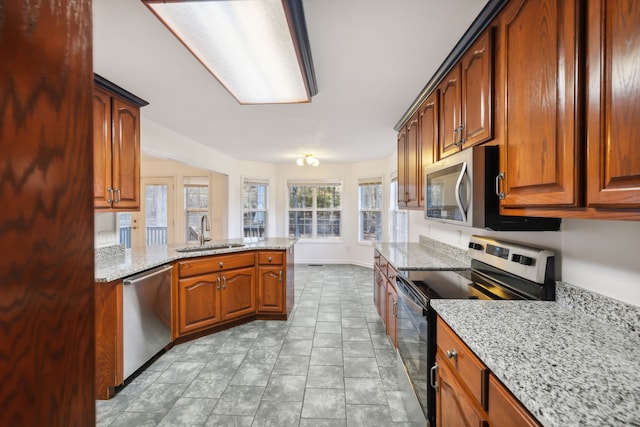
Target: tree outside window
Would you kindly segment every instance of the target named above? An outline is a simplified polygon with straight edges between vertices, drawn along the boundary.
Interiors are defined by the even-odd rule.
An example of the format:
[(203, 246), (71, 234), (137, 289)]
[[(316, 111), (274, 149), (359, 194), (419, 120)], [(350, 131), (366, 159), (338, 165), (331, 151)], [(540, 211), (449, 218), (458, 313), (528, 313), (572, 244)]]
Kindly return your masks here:
[(264, 240), (266, 237), (267, 213), (268, 189), (268, 181), (250, 180), (245, 180), (243, 187), (243, 229), (244, 237), (260, 240)]
[(382, 237), (382, 200), (383, 196), (382, 187), (382, 178), (376, 178), (372, 179), (360, 180), (358, 192), (359, 194), (359, 241), (380, 241)]
[(209, 181), (208, 177), (185, 177), (184, 190), (185, 216), (185, 240), (188, 242), (199, 241), (201, 219), (203, 215), (209, 215), (209, 201), (210, 197), (209, 190)]
[(288, 218), (289, 238), (336, 239), (341, 237), (341, 196), (342, 184), (319, 183), (315, 184), (303, 183), (288, 183), (289, 209)]

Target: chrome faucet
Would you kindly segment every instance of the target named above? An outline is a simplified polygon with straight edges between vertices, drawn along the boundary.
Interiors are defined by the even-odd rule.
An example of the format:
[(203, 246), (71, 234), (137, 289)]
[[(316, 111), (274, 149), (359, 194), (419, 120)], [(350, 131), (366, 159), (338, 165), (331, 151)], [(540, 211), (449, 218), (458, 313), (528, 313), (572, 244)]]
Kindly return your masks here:
[(204, 245), (205, 241), (211, 240), (210, 239), (206, 239), (204, 234), (206, 229), (206, 231), (210, 231), (210, 227), (208, 217), (206, 214), (201, 217), (200, 228), (199, 241), (200, 245)]

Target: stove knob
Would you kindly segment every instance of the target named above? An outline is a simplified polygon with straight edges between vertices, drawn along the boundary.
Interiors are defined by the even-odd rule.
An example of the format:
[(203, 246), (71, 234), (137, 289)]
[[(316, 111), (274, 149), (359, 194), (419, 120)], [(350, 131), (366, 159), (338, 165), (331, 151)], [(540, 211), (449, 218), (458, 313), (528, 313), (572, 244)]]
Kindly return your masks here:
[(512, 257), (512, 261), (523, 265), (527, 265), (528, 266), (533, 265), (533, 258), (522, 255), (514, 254)]

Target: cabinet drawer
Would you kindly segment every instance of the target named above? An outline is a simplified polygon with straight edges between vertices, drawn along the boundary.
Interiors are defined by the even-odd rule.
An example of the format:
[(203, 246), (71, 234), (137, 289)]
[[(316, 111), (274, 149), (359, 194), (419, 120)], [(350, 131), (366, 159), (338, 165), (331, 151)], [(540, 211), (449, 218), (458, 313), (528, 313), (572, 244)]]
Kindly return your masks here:
[[(442, 320), (438, 317), (437, 322), (436, 338), (438, 349), (442, 354), (454, 372), (458, 374), (463, 383), (465, 383), (473, 397), (486, 409), (487, 405), (486, 397), (487, 393), (488, 369)], [(455, 356), (449, 357), (448, 355), (455, 354)]]
[(488, 406), (489, 404), (488, 412), (491, 425), (498, 425), (506, 427), (536, 427), (540, 425), (527, 410), (521, 404), (499, 381), (492, 373), (489, 379), (488, 394)]
[(203, 257), (192, 260), (182, 261), (178, 262), (179, 270), (179, 278), (187, 277), (202, 274), (244, 267), (250, 267), (255, 265), (255, 256), (254, 252), (243, 252), (234, 254)]
[(268, 265), (282, 265), (284, 262), (284, 251), (259, 251), (258, 254), (258, 263)]
[(387, 276), (388, 268), (389, 264), (387, 260), (381, 256), (380, 259), (379, 267), (380, 267), (381, 274), (386, 277)]

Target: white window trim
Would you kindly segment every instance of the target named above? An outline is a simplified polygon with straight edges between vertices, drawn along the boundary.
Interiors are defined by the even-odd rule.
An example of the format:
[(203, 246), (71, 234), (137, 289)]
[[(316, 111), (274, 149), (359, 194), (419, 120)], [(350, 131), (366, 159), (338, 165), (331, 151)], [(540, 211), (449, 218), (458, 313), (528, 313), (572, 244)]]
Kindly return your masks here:
[[(361, 217), (361, 212), (379, 212), (383, 216), (381, 220), (381, 231), (380, 229), (381, 239), (384, 232), (384, 192), (384, 180), (382, 175), (378, 177), (364, 178), (358, 178), (357, 203), (357, 221), (358, 225), (357, 238), (358, 244), (364, 246), (371, 246), (376, 241), (364, 240), (361, 239), (362, 224)], [(382, 196), (381, 207), (380, 209), (361, 209), (360, 202), (360, 185), (379, 184), (381, 185)]]
[(251, 184), (265, 184), (267, 187), (267, 193), (265, 201), (265, 213), (266, 217), (265, 226), (265, 239), (269, 239), (269, 224), (271, 220), (270, 216), (270, 204), (269, 200), (271, 196), (270, 180), (265, 178), (257, 178), (241, 177), (240, 202), (241, 219), (240, 224), (240, 235), (244, 237), (244, 212), (245, 214), (244, 205), (244, 185), (248, 183)]
[[(344, 231), (343, 227), (344, 223), (344, 179), (285, 179), (286, 209), (286, 215), (284, 215), (284, 225), (285, 235), (289, 236), (289, 213), (290, 211), (289, 186), (293, 184), (296, 185), (321, 186), (330, 185), (339, 185), (341, 188), (341, 203), (339, 211), (341, 219), (340, 222), (340, 237), (302, 237), (298, 238), (297, 243), (308, 244), (339, 244), (344, 243)], [(315, 218), (312, 223), (312, 232), (315, 233), (317, 224)], [(314, 197), (313, 204), (313, 211), (317, 211), (315, 205), (317, 202)], [(322, 209), (325, 210), (335, 211), (337, 209)]]

